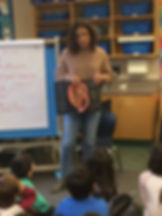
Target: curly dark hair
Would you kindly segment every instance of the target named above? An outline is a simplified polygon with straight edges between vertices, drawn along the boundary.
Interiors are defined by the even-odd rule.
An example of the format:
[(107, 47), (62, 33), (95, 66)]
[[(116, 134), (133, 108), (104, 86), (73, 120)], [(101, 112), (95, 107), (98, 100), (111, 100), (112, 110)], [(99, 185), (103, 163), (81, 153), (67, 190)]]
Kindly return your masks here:
[(80, 51), (80, 48), (77, 41), (76, 33), (78, 29), (78, 28), (83, 27), (88, 30), (89, 34), (91, 39), (90, 48), (92, 51), (95, 49), (96, 43), (96, 34), (95, 29), (92, 25), (87, 22), (83, 21), (78, 21), (72, 26), (71, 27), (69, 31), (68, 38), (67, 48), (68, 47), (71, 53), (76, 54)]
[(27, 154), (23, 153), (18, 153), (20, 154), (17, 154), (14, 158), (11, 163), (11, 170), (14, 175), (19, 178), (26, 178), (28, 175), (29, 170), (30, 172), (31, 167), (34, 162), (31, 156)]
[(71, 195), (77, 200), (82, 200), (88, 197), (90, 193), (91, 193), (93, 189), (94, 179), (92, 173), (90, 172), (89, 171), (86, 166), (82, 165), (69, 174), (66, 178), (66, 186)]

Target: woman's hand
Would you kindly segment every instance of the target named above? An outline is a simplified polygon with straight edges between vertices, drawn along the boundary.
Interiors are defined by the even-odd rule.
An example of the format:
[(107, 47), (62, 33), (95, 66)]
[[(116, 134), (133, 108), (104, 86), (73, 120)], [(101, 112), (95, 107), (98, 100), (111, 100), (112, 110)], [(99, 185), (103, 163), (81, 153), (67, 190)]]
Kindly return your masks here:
[(105, 75), (101, 73), (96, 73), (93, 78), (94, 83), (98, 85), (104, 82), (105, 80)]
[(81, 80), (79, 77), (79, 76), (74, 75), (67, 78), (69, 79), (66, 79), (74, 84), (77, 84), (82, 81)]
[(72, 82), (77, 84), (77, 83), (81, 82), (81, 79), (77, 76), (73, 76), (72, 78)]
[(100, 73), (96, 73), (93, 78), (94, 82), (94, 83), (98, 85), (103, 83), (104, 82), (111, 82), (112, 81), (112, 77), (109, 75)]

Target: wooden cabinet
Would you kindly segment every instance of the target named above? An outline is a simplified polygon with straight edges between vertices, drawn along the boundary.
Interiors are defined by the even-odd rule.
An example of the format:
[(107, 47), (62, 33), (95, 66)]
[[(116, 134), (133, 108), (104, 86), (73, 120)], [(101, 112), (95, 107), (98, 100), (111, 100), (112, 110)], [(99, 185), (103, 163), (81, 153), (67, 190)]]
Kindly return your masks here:
[[(98, 35), (98, 42), (103, 44), (108, 43), (109, 47), (107, 51), (111, 59), (122, 59), (139, 58), (143, 57), (148, 58), (152, 58), (158, 56), (159, 52), (159, 40), (154, 40), (159, 37), (159, 3), (155, 0), (151, 0), (151, 6), (150, 10), (148, 14), (127, 16), (122, 15), (120, 7), (121, 3), (126, 1), (120, 0), (84, 0), (80, 1), (75, 1), (51, 3), (33, 4), (33, 15), (35, 22), (34, 29), (35, 27), (35, 36), (38, 37), (42, 36), (41, 33), (52, 31), (62, 31), (66, 33), (61, 36), (61, 42), (63, 46), (65, 45), (66, 35), (68, 29), (76, 20), (81, 19), (93, 24), (96, 28)], [(153, 37), (153, 44), (152, 51), (147, 54), (125, 54), (121, 45), (118, 41), (119, 37), (124, 36), (131, 36), (132, 39), (137, 36), (136, 34), (130, 35), (125, 35), (122, 29), (123, 23), (126, 21), (149, 21), (153, 24), (151, 30), (147, 35), (138, 34), (138, 39), (142, 39), (144, 37)], [(105, 17), (95, 16), (91, 18), (85, 17), (83, 11), (84, 7), (88, 5), (91, 6), (98, 6), (101, 4), (108, 4), (108, 13)], [(49, 21), (42, 18), (44, 14), (57, 13), (59, 12), (65, 12), (69, 14), (69, 18), (62, 20), (53, 20)], [(141, 0), (130, 0), (134, 2), (138, 2)], [(143, 0), (144, 2), (148, 2), (147, 0)]]
[[(115, 139), (140, 140), (151, 140), (154, 138), (155, 130), (155, 125), (157, 110), (158, 94), (153, 94), (155, 95), (142, 95), (144, 96), (136, 95), (119, 95), (111, 96), (110, 98), (112, 102), (112, 106), (111, 108), (113, 113), (116, 115), (117, 119), (117, 123), (116, 130), (114, 136)], [(104, 99), (108, 98), (108, 96), (104, 96)]]

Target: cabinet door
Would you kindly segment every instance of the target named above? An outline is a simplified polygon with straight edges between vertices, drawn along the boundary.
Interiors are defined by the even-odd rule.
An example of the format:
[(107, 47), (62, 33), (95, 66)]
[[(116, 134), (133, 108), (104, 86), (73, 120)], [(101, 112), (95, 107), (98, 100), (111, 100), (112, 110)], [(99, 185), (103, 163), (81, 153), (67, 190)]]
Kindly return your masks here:
[(117, 123), (116, 130), (114, 136), (115, 139), (131, 139), (146, 140), (150, 140), (154, 138), (155, 121), (157, 102), (157, 95), (152, 95), (150, 96), (116, 96), (112, 97), (112, 112), (116, 114), (117, 118)]

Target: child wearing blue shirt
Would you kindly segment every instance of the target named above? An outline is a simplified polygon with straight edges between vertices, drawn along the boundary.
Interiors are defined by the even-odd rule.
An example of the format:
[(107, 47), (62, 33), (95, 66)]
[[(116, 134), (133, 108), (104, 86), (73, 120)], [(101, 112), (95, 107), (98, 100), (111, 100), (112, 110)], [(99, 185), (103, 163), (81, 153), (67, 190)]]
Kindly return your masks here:
[(95, 185), (94, 179), (92, 175), (86, 167), (80, 167), (67, 176), (66, 181), (66, 186), (72, 197), (68, 197), (63, 200), (55, 211), (54, 216), (83, 216), (88, 213), (94, 213), (99, 215), (100, 216), (109, 216), (109, 211), (108, 204), (102, 199), (93, 197), (91, 194), (92, 194), (94, 183)]

